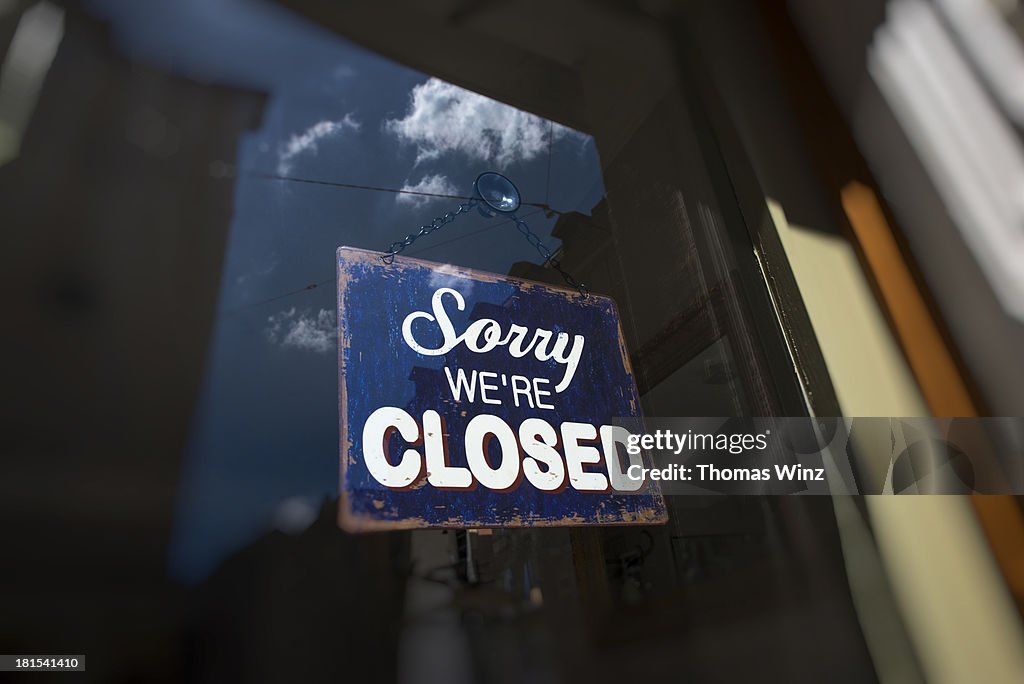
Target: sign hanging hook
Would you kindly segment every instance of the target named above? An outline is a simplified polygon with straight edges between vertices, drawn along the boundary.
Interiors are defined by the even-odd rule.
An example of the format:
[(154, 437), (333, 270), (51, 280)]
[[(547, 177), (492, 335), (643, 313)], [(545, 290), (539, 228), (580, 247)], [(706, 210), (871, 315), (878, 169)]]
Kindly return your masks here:
[(439, 229), (455, 220), (460, 215), (476, 207), (485, 218), (493, 218), (498, 215), (507, 216), (516, 226), (519, 231), (544, 259), (544, 263), (549, 265), (559, 273), (567, 285), (576, 289), (585, 297), (589, 294), (589, 290), (569, 273), (562, 268), (560, 261), (544, 244), (523, 219), (515, 215), (521, 206), (521, 197), (518, 189), (512, 181), (505, 176), (496, 172), (489, 171), (480, 174), (473, 183), (474, 194), (473, 198), (461, 204), (455, 211), (446, 213), (421, 226), (417, 232), (409, 234), (402, 240), (393, 242), (380, 258), (383, 263), (389, 264), (393, 263), (395, 256), (419, 239)]

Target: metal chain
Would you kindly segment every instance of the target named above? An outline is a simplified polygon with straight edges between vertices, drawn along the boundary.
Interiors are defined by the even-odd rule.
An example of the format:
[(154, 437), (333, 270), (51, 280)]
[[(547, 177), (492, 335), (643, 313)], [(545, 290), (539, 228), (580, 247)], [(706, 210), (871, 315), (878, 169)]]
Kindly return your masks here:
[(545, 263), (550, 264), (561, 276), (564, 282), (571, 287), (577, 289), (581, 295), (585, 298), (589, 295), (589, 291), (585, 285), (575, 280), (573, 276), (561, 267), (560, 260), (555, 258), (553, 254), (544, 244), (541, 240), (529, 227), (523, 219), (513, 215), (512, 218), (518, 230), (543, 258)]
[[(447, 213), (434, 219), (431, 223), (422, 225), (417, 232), (409, 234), (402, 240), (393, 242), (388, 249), (379, 259), (385, 264), (392, 264), (396, 256), (419, 239), (435, 231), (452, 222), (458, 216), (469, 211), (477, 205), (478, 200), (471, 200), (460, 205), (456, 211)], [(563, 269), (560, 262), (541, 240), (529, 227), (524, 220), (512, 214), (511, 218), (519, 231), (543, 258), (545, 263), (548, 264), (558, 272), (566, 284), (575, 289), (585, 298), (590, 294), (585, 284), (579, 282), (569, 273)]]
[(441, 216), (434, 219), (431, 223), (422, 225), (417, 232), (409, 234), (402, 240), (393, 242), (385, 253), (380, 258), (385, 265), (393, 263), (395, 256), (411, 245), (418, 239), (435, 231), (452, 222), (458, 216), (471, 210), (477, 204), (477, 200), (471, 200), (461, 204), (455, 212), (448, 212)]

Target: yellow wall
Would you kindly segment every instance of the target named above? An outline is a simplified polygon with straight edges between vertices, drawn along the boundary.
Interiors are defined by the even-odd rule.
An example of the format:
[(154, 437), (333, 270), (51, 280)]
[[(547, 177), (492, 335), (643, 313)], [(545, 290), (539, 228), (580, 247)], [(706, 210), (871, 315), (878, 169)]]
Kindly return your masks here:
[[(889, 581), (927, 679), (933, 682), (1024, 682), (1024, 628), (966, 496), (868, 496), (866, 500), (872, 527)], [(928, 416), (927, 407), (849, 243), (842, 238), (791, 226), (778, 202), (767, 201), (804, 300), (844, 416)], [(851, 585), (868, 642), (883, 681), (900, 681), (903, 666), (884, 644), (884, 626), (871, 623), (871, 588), (861, 582), (851, 570)], [(861, 535), (848, 501), (835, 498), (849, 568)], [(889, 459), (888, 452), (875, 465), (882, 468)]]

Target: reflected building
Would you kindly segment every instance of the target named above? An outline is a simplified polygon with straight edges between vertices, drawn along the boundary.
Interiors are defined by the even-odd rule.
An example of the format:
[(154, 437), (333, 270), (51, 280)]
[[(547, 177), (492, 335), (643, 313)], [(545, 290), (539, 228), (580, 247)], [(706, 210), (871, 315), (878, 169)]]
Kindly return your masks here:
[[(0, 480), (0, 520), (12, 562), (3, 562), (4, 608), (0, 613), (0, 652), (37, 653), (46, 648), (86, 654), (88, 671), (95, 680), (179, 680), (181, 673), (182, 590), (167, 578), (167, 553), (186, 438), (199, 388), (217, 302), (220, 272), (233, 206), (233, 166), (240, 137), (260, 123), (266, 99), (262, 93), (195, 82), (120, 56), (107, 29), (76, 3), (49, 5), (62, 36), (15, 157), (0, 168), (4, 234), (0, 287), (12, 295), (5, 305), (6, 332), (0, 339), (4, 386), (19, 388), (4, 403), (5, 475)], [(19, 9), (0, 17), (0, 39), (13, 37), (27, 3), (15, 3)]]

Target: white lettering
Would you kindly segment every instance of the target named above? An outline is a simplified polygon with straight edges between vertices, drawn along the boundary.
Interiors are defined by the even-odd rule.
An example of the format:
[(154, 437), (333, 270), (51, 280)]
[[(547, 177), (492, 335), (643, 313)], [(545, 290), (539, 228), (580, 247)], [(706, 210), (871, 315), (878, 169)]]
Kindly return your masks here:
[(626, 473), (634, 467), (642, 468), (642, 460), (640, 456), (626, 453), (626, 457), (630, 465), (625, 472), (621, 468), (619, 444), (626, 446), (631, 435), (628, 430), (620, 426), (605, 425), (600, 427), (600, 434), (609, 480), (613, 489), (620, 491), (637, 491), (643, 484), (642, 479), (628, 477)]
[(524, 396), (530, 408), (534, 408), (533, 397), (531, 393), (531, 387), (530, 380), (524, 376), (513, 375), (511, 378), (511, 385), (515, 407), (520, 407), (519, 398), (520, 393)]
[[(556, 448), (558, 444), (558, 434), (550, 424), (540, 418), (528, 418), (519, 427), (519, 441), (527, 455), (523, 459), (523, 471), (528, 481), (538, 489), (544, 491), (554, 491), (560, 489), (565, 481), (565, 469), (561, 456)], [(541, 470), (538, 463), (543, 463), (547, 469)]]
[[(646, 474), (655, 479), (663, 478), (665, 474), (643, 468), (641, 457), (624, 453), (630, 434), (624, 427), (605, 425), (598, 428), (591, 424), (566, 422), (557, 429), (541, 418), (526, 418), (516, 430), (496, 415), (478, 414), (467, 424), (463, 442), (465, 465), (452, 465), (449, 448), (450, 435), (444, 418), (435, 410), (424, 410), (421, 426), (407, 411), (394, 407), (381, 407), (372, 413), (363, 427), (363, 460), (370, 475), (383, 486), (393, 489), (409, 488), (426, 477), (426, 483), (440, 490), (466, 490), (478, 483), (491, 491), (509, 491), (518, 487), (523, 477), (539, 491), (557, 493), (569, 485), (581, 492), (635, 491), (642, 489)], [(388, 449), (395, 440), (396, 431), (409, 448), (403, 448), (400, 459), (393, 458)], [(603, 457), (607, 473), (588, 471), (586, 467), (599, 465)], [(423, 447), (422, 454), (415, 447), (421, 443)]]
[(473, 370), (470, 375), (470, 380), (467, 381), (465, 372), (462, 368), (457, 369), (456, 379), (453, 379), (450, 369), (446, 366), (444, 370), (446, 374), (453, 398), (457, 401), (461, 401), (462, 391), (465, 390), (470, 403), (474, 401), (477, 371)]
[(493, 372), (479, 372), (480, 384), (480, 394), (481, 400), (485, 403), (495, 405), (499, 405), (502, 403), (499, 399), (487, 397), (487, 392), (492, 391), (496, 391), (498, 388), (497, 384), (487, 384), (485, 381), (485, 375), (495, 379), (498, 377), (498, 374)]
[(605, 491), (609, 488), (607, 479), (604, 474), (593, 472), (587, 472), (583, 470), (583, 464), (600, 464), (601, 454), (595, 447), (580, 445), (579, 440), (591, 441), (596, 439), (598, 435), (596, 429), (593, 425), (585, 423), (566, 422), (561, 424), (561, 432), (569, 480), (575, 489), (582, 491)]
[[(446, 354), (458, 344), (459, 339), (441, 301), (444, 294), (451, 294), (455, 299), (458, 310), (462, 311), (465, 307), (465, 300), (459, 292), (450, 288), (438, 288), (432, 296), (432, 305), (433, 315), (425, 312), (412, 312), (404, 319), (402, 329), (403, 337), (409, 347), (418, 353), (428, 356), (436, 356)], [(441, 347), (434, 349), (421, 346), (415, 339), (412, 333), (412, 322), (421, 318), (436, 323), (443, 336), (444, 342)]]
[(400, 408), (384, 406), (374, 411), (364, 425), (362, 437), (364, 462), (368, 471), (380, 484), (392, 488), (402, 488), (414, 483), (420, 476), (422, 469), (422, 460), (420, 454), (412, 449), (405, 450), (398, 464), (394, 465), (389, 461), (388, 442), (393, 431), (397, 430), (407, 443), (415, 443), (420, 438), (419, 427), (415, 418)]
[[(509, 426), (498, 417), (486, 414), (481, 414), (474, 417), (467, 426), (465, 436), (467, 461), (471, 470), (481, 485), (493, 490), (506, 490), (512, 488), (520, 477), (520, 458), (519, 447), (515, 434)], [(487, 460), (487, 453), (492, 437), (497, 438), (501, 451), (501, 463), (494, 469)]]
[[(523, 346), (529, 329), (512, 323), (507, 334), (503, 338), (500, 324), (492, 319), (480, 319), (470, 324), (462, 334), (457, 333), (445, 308), (444, 295), (452, 297), (459, 312), (465, 310), (465, 299), (456, 289), (441, 287), (434, 292), (431, 299), (431, 312), (418, 311), (408, 314), (402, 323), (402, 334), (407, 345), (417, 353), (428, 356), (437, 356), (449, 353), (463, 342), (470, 351), (477, 353), (486, 353), (499, 346), (507, 346), (509, 354), (515, 358), (521, 358), (532, 350), (536, 359), (543, 362), (552, 360), (565, 367), (562, 378), (555, 386), (554, 391), (559, 394), (569, 386), (580, 364), (585, 341), (583, 335), (574, 335), (570, 346), (570, 335), (564, 332), (558, 333), (552, 345), (552, 331), (537, 327), (531, 341)], [(426, 347), (418, 342), (412, 330), (414, 323), (421, 319), (435, 324), (443, 339), (442, 344), (437, 348)]]
[(440, 489), (467, 489), (473, 484), (473, 478), (471, 472), (466, 468), (450, 466), (448, 462), (447, 432), (444, 421), (436, 411), (426, 410), (423, 415), (424, 446), (427, 475), (429, 484)]
[(534, 387), (534, 392), (536, 400), (536, 404), (537, 408), (546, 409), (555, 409), (554, 405), (542, 403), (541, 396), (552, 396), (550, 391), (540, 389), (540, 383), (550, 384), (549, 380), (545, 378), (535, 378), (533, 383)]

